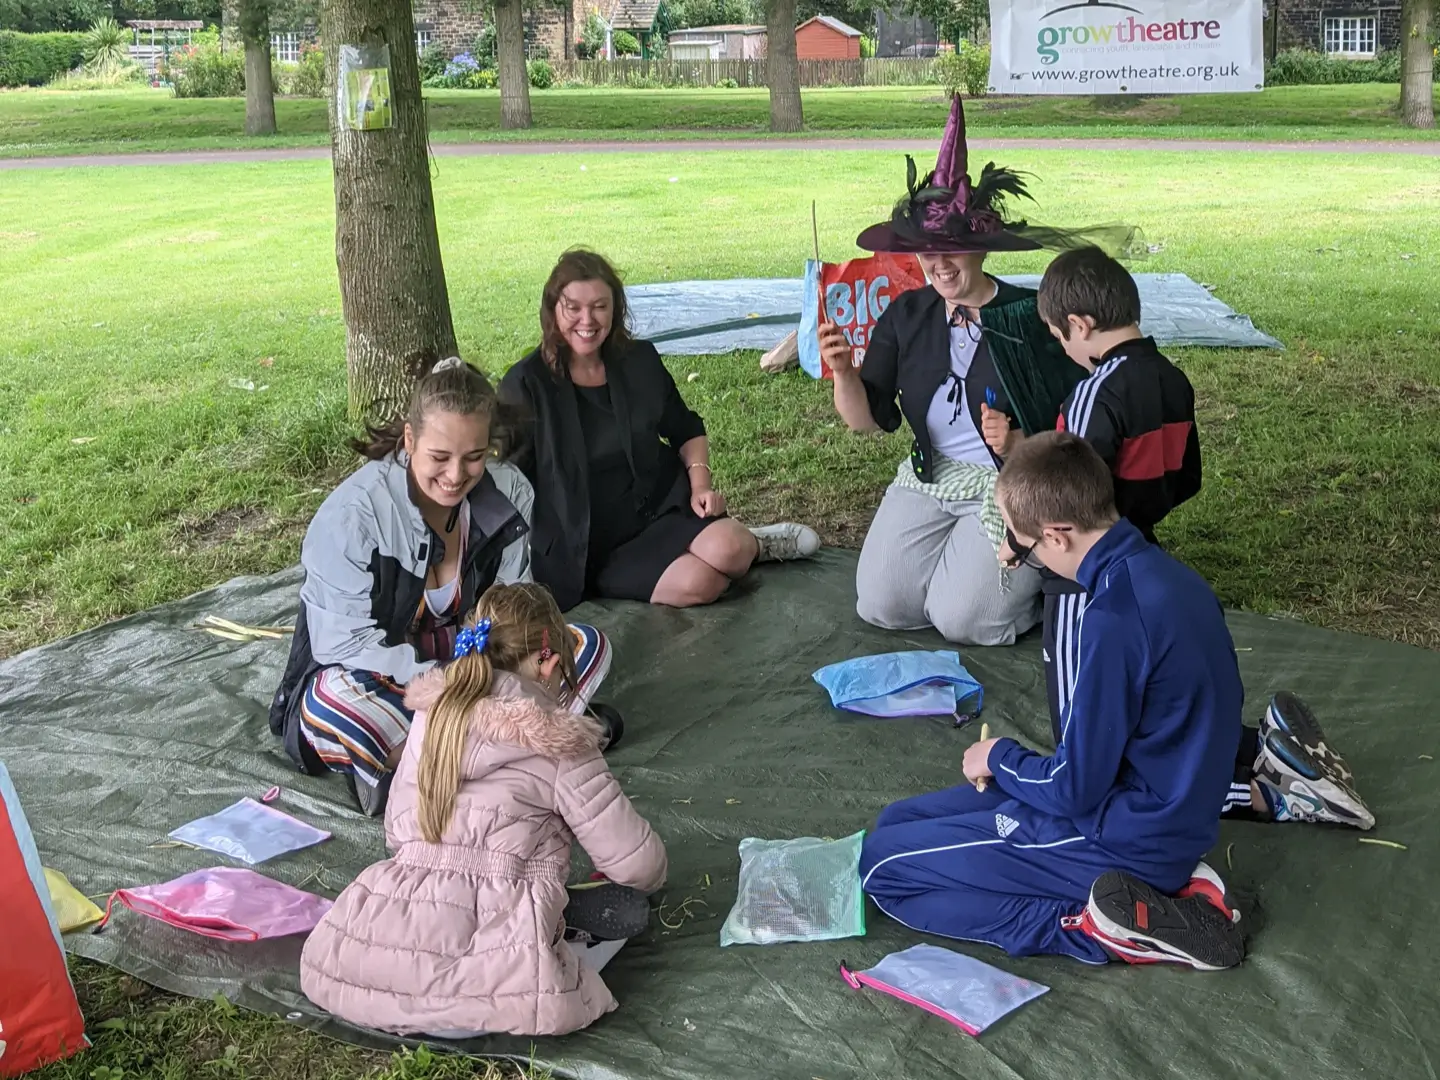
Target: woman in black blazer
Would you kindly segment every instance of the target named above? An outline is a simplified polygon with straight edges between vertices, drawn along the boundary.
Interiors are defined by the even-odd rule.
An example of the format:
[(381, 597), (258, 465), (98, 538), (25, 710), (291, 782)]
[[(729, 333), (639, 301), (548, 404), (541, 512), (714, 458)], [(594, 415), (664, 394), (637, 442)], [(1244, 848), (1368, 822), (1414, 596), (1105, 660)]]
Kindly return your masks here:
[(712, 603), (756, 562), (807, 557), (819, 549), (819, 537), (805, 525), (783, 524), (752, 530), (726, 516), (725, 498), (713, 488), (704, 421), (686, 405), (654, 346), (628, 335), (623, 285), (606, 259), (589, 251), (572, 250), (560, 258), (544, 289), (541, 305), (542, 344), (508, 371), (499, 388), (501, 399), (527, 411), (533, 419), (532, 437), (515, 458), (536, 489), (531, 549), (534, 578), (551, 589), (563, 610), (591, 597), (631, 599), (679, 607)]

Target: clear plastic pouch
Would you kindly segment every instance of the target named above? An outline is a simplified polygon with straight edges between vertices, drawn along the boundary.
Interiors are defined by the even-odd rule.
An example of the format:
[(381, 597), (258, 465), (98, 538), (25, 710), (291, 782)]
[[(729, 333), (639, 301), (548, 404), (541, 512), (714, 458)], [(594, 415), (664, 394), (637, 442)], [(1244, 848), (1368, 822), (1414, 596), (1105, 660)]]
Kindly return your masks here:
[(908, 651), (853, 658), (827, 666), (814, 673), (813, 679), (828, 692), (834, 707), (871, 716), (890, 717), (936, 715), (955, 716), (958, 724), (979, 714), (983, 706), (983, 689), (961, 664), (958, 652), (942, 651)]
[(116, 890), (107, 904), (105, 919), (107, 923), (116, 901), (136, 912), (206, 937), (246, 942), (310, 932), (333, 905), (332, 901), (239, 867), (220, 867), (197, 871), (163, 884)]
[(864, 899), (857, 871), (864, 831), (840, 840), (805, 838), (771, 841), (746, 837), (739, 846), (741, 862), (736, 901), (721, 930), (721, 946), (824, 940), (858, 936), (865, 934)]
[(853, 989), (872, 988), (937, 1015), (974, 1037), (1014, 1010), (1049, 991), (1048, 987), (1013, 975), (968, 956), (926, 943), (889, 955), (867, 971), (853, 972), (842, 963), (841, 975)]
[(379, 130), (393, 127), (390, 56), (387, 44), (371, 45), (341, 45), (339, 52), (336, 83), (337, 115), (342, 128), (355, 131)]
[(211, 816), (195, 820), (172, 831), (170, 838), (192, 846), (226, 855), (252, 866), (284, 854), (312, 846), (330, 838), (330, 833), (313, 827), (283, 812), (246, 798)]

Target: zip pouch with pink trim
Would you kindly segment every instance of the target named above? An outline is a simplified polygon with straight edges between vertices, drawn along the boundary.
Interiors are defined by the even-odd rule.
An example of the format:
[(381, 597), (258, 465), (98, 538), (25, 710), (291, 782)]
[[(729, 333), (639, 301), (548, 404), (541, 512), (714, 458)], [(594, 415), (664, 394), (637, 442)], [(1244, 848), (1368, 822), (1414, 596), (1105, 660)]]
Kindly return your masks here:
[(1010, 974), (968, 956), (923, 943), (889, 955), (867, 971), (852, 972), (842, 961), (841, 975), (853, 989), (872, 988), (928, 1011), (972, 1036), (977, 1036), (1004, 1016), (1047, 992), (1049, 987)]
[(217, 867), (193, 872), (163, 884), (117, 890), (110, 898), (102, 926), (109, 920), (116, 901), (136, 912), (203, 936), (231, 941), (250, 942), (312, 931), (334, 902), (244, 868)]

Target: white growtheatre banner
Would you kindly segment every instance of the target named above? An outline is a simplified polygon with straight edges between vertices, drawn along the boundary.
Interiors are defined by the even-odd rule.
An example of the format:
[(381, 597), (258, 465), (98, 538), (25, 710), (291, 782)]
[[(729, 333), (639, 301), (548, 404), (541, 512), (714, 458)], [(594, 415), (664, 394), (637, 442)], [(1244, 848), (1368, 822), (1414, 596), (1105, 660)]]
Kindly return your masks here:
[(989, 81), (992, 92), (1007, 94), (1161, 94), (1257, 91), (1263, 88), (1262, 0), (992, 0), (991, 64)]

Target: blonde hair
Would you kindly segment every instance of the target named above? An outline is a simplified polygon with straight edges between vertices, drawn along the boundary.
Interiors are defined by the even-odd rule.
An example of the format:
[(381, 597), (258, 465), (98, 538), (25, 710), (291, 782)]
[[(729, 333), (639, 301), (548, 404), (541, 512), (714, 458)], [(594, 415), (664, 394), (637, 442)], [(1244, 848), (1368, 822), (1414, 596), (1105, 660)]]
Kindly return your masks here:
[(492, 691), (495, 670), (514, 672), (528, 657), (549, 647), (557, 656), (567, 692), (573, 693), (577, 680), (573, 643), (558, 606), (548, 589), (538, 584), (494, 585), (483, 594), (465, 625), (472, 630), (482, 619), (490, 619), (489, 636), (484, 651), (470, 652), (444, 667), (445, 684), (440, 697), (428, 713), (418, 772), (419, 821), (422, 834), (429, 843), (439, 843), (453, 816), (460, 779), (460, 768), (474, 707)]

